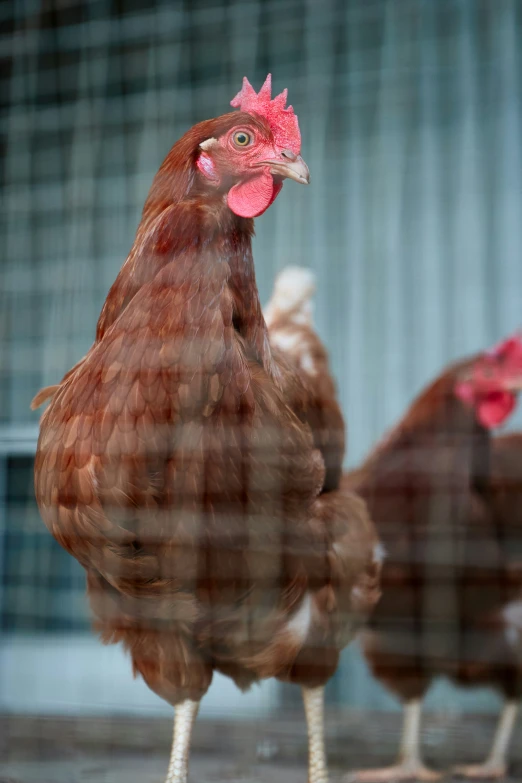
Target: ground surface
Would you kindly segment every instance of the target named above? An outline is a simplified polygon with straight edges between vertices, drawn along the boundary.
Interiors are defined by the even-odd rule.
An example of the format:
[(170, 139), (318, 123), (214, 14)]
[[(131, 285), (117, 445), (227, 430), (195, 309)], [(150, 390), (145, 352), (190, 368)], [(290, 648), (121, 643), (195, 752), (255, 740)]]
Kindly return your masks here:
[[(160, 719), (67, 719), (2, 716), (0, 720), (0, 783), (162, 783), (165, 777), (171, 733), (170, 722)], [(300, 714), (290, 714), (267, 721), (200, 721), (195, 732), (190, 783), (306, 783), (306, 740), (305, 727)], [(391, 762), (395, 755), (400, 727), (400, 717), (396, 715), (328, 711), (327, 737), (332, 783), (339, 783), (343, 773), (355, 767), (373, 766)], [(486, 755), (495, 725), (494, 717), (461, 715), (442, 716), (428, 715), (423, 730), (423, 746), (427, 761), (439, 769), (449, 768), (452, 764), (479, 761)], [(513, 742), (511, 781), (522, 780), (522, 727), (518, 726)]]

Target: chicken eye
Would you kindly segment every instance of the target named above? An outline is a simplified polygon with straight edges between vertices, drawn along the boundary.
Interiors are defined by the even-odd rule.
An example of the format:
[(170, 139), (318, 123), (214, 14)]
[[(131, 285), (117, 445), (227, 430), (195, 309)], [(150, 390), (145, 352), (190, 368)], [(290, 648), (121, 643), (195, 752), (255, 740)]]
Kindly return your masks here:
[(238, 131), (234, 133), (233, 138), (234, 144), (238, 147), (245, 147), (249, 145), (251, 141), (251, 135), (244, 131)]

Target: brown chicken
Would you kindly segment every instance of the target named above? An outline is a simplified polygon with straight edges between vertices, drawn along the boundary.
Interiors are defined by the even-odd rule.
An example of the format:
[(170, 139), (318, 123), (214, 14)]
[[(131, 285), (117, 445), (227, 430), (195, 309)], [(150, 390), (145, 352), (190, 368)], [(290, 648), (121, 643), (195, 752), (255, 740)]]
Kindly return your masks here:
[(500, 692), (505, 701), (491, 750), (485, 762), (457, 767), (456, 771), (466, 777), (491, 779), (504, 777), (507, 771), (508, 751), (522, 695), (522, 433), (494, 437), (491, 442), (490, 473), (488, 494), (500, 550), (499, 589), (501, 601), (494, 611), (479, 619), (477, 623), (484, 646), (479, 661), (474, 660), (460, 668), (458, 680), (461, 684), (489, 686)]
[(314, 328), (313, 321), (313, 296), (315, 292), (315, 277), (310, 270), (299, 267), (287, 267), (277, 276), (272, 297), (264, 311), (272, 348), (282, 352), (307, 389), (309, 402), (307, 416), (314, 438), (314, 445), (322, 452), (326, 470), (323, 491), (339, 487), (345, 448), (345, 424), (337, 398), (336, 387), (330, 372), (328, 355)]
[(300, 155), (300, 132), (292, 107), (285, 108), (286, 91), (271, 101), (270, 76), (257, 95), (245, 78), (242, 90), (231, 103), (240, 110), (193, 126), (173, 147), (153, 181), (133, 247), (104, 303), (92, 348), (59, 385), (40, 392), (34, 403), (53, 397), (42, 418), (35, 470), (36, 496), (48, 530), (86, 569), (89, 600), (104, 642), (123, 642), (135, 668), (152, 690), (176, 707), (168, 783), (186, 782), (191, 733), (198, 706), (217, 669), (245, 689), (261, 678), (275, 677), (302, 685), (309, 735), (309, 782), (324, 783), (327, 779), (323, 737), (323, 685), (336, 669), (339, 653), (377, 598), (379, 563), (375, 562), (376, 535), (362, 501), (349, 492), (323, 492), (325, 469), (322, 453), (315, 448), (308, 418), (313, 407), (307, 390), (283, 358), (272, 353), (257, 291), (252, 254), (253, 218), (263, 213), (277, 197), (285, 178), (308, 183), (308, 170)]
[[(400, 422), (373, 451), (361, 468), (346, 477), (347, 486), (365, 498), (386, 552), (382, 576), (382, 597), (362, 636), (364, 652), (375, 676), (406, 703), (400, 758), (395, 766), (353, 773), (350, 777), (359, 781), (432, 780), (439, 776), (423, 765), (419, 745), (421, 701), (434, 677), (443, 674), (462, 684), (478, 682), (481, 675), (493, 684), (492, 667), (499, 658), (491, 623), (508, 600), (516, 600), (516, 592), (507, 596), (503, 552), (500, 544), (491, 491), (496, 479), (492, 464), (490, 429), (504, 421), (515, 407), (515, 394), (522, 386), (522, 341), (515, 337), (507, 340), (493, 350), (451, 366), (416, 399)], [(492, 758), (496, 762), (514, 717), (512, 709), (504, 719)], [(520, 603), (509, 610), (517, 623)], [(495, 505), (500, 506), (501, 489)], [(488, 763), (485, 768), (491, 770), (495, 764)], [(516, 532), (516, 523), (508, 529)]]

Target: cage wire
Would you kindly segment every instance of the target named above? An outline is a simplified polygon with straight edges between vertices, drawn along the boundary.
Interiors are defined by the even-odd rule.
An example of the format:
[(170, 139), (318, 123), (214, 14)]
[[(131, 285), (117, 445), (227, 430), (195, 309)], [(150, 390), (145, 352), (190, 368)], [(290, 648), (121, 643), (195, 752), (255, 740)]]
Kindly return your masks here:
[[(31, 398), (40, 387), (57, 381), (90, 347), (103, 300), (129, 250), (152, 177), (172, 144), (195, 122), (224, 113), (245, 74), (258, 89), (270, 70), (277, 90), (287, 87), (300, 121), (304, 154), (313, 177), (311, 189), (285, 188), (274, 207), (257, 222), (254, 255), (262, 301), (268, 300), (276, 273), (290, 263), (312, 268), (317, 276), (315, 324), (328, 349), (348, 427), (348, 465), (356, 465), (385, 430), (397, 421), (415, 394), (451, 360), (486, 347), (521, 325), (522, 281), (521, 39), (522, 5), (515, 0), (303, 0), (163, 2), (136, 0), (17, 0), (2, 7), (2, 124), (4, 140), (0, 325), (0, 712), (13, 714), (104, 715), (104, 735), (117, 738), (120, 724), (111, 715), (165, 716), (171, 713), (141, 682), (131, 683), (130, 665), (116, 648), (103, 648), (90, 633), (83, 570), (48, 534), (35, 507), (32, 472), (39, 413), (28, 410)], [(372, 678), (353, 644), (327, 690), (331, 709), (397, 710), (397, 703)], [(294, 690), (269, 683), (245, 697), (220, 677), (204, 708), (210, 717), (249, 717), (254, 724), (296, 702)], [(434, 712), (497, 711), (499, 702), (487, 692), (462, 695), (441, 684), (428, 697)], [(431, 741), (470, 742), (468, 734), (455, 723), (432, 725)], [(246, 731), (245, 746), (270, 759), (279, 738)], [(395, 730), (396, 718), (374, 737), (367, 727), (367, 744)], [(140, 731), (124, 724), (134, 743), (147, 731), (142, 721)], [(518, 430), (522, 419), (516, 413), (509, 426)], [(30, 731), (48, 739), (40, 723)]]

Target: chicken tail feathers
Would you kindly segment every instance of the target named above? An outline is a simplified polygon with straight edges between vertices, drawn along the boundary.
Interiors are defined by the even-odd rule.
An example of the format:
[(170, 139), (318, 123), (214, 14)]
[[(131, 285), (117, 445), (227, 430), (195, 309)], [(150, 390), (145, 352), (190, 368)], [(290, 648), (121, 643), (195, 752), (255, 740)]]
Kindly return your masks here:
[(314, 274), (310, 269), (296, 266), (288, 266), (281, 271), (276, 279), (272, 296), (264, 311), (265, 321), (269, 327), (280, 317), (284, 315), (297, 323), (311, 325), (313, 313), (313, 298), (316, 288), (316, 279)]

